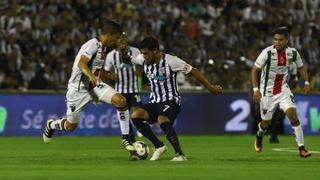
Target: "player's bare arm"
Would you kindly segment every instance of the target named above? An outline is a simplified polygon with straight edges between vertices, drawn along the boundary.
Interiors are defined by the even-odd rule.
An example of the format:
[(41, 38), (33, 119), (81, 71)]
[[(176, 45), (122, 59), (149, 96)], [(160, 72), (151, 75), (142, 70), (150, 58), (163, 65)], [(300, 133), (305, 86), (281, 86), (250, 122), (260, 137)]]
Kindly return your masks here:
[(302, 77), (305, 82), (304, 87), (304, 94), (308, 94), (310, 91), (310, 84), (309, 84), (307, 71), (305, 67), (302, 67), (298, 68), (299, 73), (301, 77)]
[(93, 74), (92, 73), (87, 64), (88, 64), (89, 60), (89, 58), (86, 58), (88, 57), (82, 55), (79, 62), (78, 66), (81, 71), (88, 77), (93, 86), (94, 87), (101, 82), (100, 78), (97, 76), (96, 76)]
[(200, 82), (212, 93), (222, 93), (222, 87), (219, 85), (212, 85), (208, 80), (198, 69), (194, 68), (193, 67), (190, 73), (192, 74), (193, 78), (194, 77)]
[(253, 90), (253, 99), (255, 103), (260, 102), (261, 96), (261, 94), (258, 87), (258, 81), (257, 83), (258, 76), (257, 78), (258, 74), (258, 73), (260, 70), (261, 69), (256, 66), (254, 64), (251, 71), (251, 75)]
[(105, 73), (104, 73), (106, 77), (107, 78), (113, 81), (117, 81), (118, 79), (117, 75), (114, 73), (110, 71), (105, 71)]

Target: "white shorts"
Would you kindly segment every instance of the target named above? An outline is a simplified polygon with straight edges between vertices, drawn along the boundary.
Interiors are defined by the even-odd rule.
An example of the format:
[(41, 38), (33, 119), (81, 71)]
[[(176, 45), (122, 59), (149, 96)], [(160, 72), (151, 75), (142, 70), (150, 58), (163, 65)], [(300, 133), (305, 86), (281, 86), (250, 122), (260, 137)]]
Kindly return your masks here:
[(66, 115), (69, 122), (74, 123), (72, 124), (78, 123), (79, 119), (79, 113), (88, 103), (92, 101), (97, 102), (103, 102), (111, 104), (111, 99), (113, 95), (117, 93), (117, 91), (115, 90), (110, 86), (104, 83), (100, 83), (100, 84), (90, 91), (88, 92), (80, 92), (76, 89), (72, 88), (68, 89), (66, 96), (67, 111)]
[(279, 94), (272, 96), (264, 96), (261, 98), (260, 105), (260, 113), (262, 120), (271, 120), (273, 115), (276, 110), (276, 109), (279, 105), (279, 108), (283, 110), (285, 112), (290, 108), (296, 108), (296, 103), (295, 105), (294, 97), (289, 88), (283, 88), (283, 91)]

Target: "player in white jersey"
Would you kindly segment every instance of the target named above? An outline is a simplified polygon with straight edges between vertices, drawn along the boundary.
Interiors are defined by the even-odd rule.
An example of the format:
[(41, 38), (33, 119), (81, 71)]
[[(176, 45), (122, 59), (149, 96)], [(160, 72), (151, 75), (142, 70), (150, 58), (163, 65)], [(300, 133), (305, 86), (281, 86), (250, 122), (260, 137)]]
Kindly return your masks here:
[[(262, 152), (262, 138), (271, 123), (272, 116), (277, 107), (283, 110), (288, 117), (293, 128), (301, 157), (307, 157), (311, 155), (304, 147), (304, 138), (303, 131), (296, 113), (296, 107), (293, 95), (287, 83), (288, 70), (291, 63), (295, 63), (297, 65), (300, 76), (305, 80), (304, 92), (308, 93), (310, 90), (307, 73), (300, 56), (296, 49), (288, 47), (288, 40), (289, 34), (286, 27), (280, 27), (274, 31), (274, 45), (268, 47), (263, 50), (258, 57), (252, 69), (251, 75), (254, 93), (253, 98), (255, 102), (260, 102), (260, 112), (262, 120), (258, 125), (258, 129), (255, 142), (254, 144), (256, 152)], [(260, 68), (262, 70), (259, 87), (257, 80), (257, 75)]]
[(207, 88), (212, 93), (218, 93), (222, 92), (222, 87), (218, 85), (212, 85), (198, 69), (194, 68), (178, 57), (163, 53), (159, 49), (159, 45), (158, 40), (152, 37), (146, 37), (140, 44), (140, 50), (142, 54), (139, 55), (133, 59), (134, 63), (144, 66), (144, 71), (148, 78), (151, 86), (150, 101), (149, 103), (144, 105), (133, 112), (132, 119), (136, 127), (139, 131), (142, 134), (152, 142), (155, 148), (155, 150), (150, 160), (154, 161), (159, 159), (162, 154), (166, 151), (166, 146), (155, 136), (150, 127), (149, 124), (158, 123), (166, 135), (166, 137), (175, 150), (176, 155), (171, 161), (183, 161), (187, 160), (182, 150), (176, 133), (172, 125), (180, 111), (180, 106), (181, 100), (180, 93), (177, 86), (176, 78), (177, 72), (181, 71), (186, 74), (190, 73), (193, 76)]
[[(131, 62), (131, 57), (134, 57), (141, 53), (140, 52), (139, 49), (128, 45), (128, 40), (126, 34), (124, 34), (117, 40), (117, 48), (111, 51), (107, 55), (106, 60), (104, 66), (106, 77), (116, 82), (115, 85), (115, 90), (123, 95), (126, 99), (129, 109), (131, 113), (141, 105), (141, 100), (138, 88), (137, 75), (142, 73), (142, 69), (137, 66)], [(135, 135), (133, 129), (133, 127), (130, 123), (130, 137), (133, 142), (135, 142)], [(118, 117), (121, 112), (117, 111)]]
[(114, 46), (117, 40), (122, 33), (120, 25), (112, 21), (106, 21), (102, 28), (102, 32), (99, 36), (88, 41), (82, 45), (75, 59), (71, 76), (68, 83), (68, 90), (66, 96), (67, 107), (66, 118), (55, 120), (49, 119), (44, 130), (43, 139), (45, 143), (49, 143), (55, 130), (74, 131), (78, 125), (80, 112), (90, 101), (108, 103), (113, 105), (119, 110), (119, 119), (123, 137), (123, 144), (127, 150), (131, 151), (135, 150), (129, 137), (129, 112), (127, 107), (127, 103), (125, 98), (111, 87), (100, 80), (100, 71), (103, 66), (107, 52), (106, 51), (107, 46), (109, 47)]

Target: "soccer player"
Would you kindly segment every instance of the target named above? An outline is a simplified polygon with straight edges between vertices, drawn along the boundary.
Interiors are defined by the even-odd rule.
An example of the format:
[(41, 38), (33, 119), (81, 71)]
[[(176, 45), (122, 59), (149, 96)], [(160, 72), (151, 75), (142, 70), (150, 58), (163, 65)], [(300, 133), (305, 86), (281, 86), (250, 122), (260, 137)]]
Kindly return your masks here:
[[(288, 47), (288, 41), (289, 35), (287, 27), (280, 27), (275, 30), (274, 35), (274, 44), (266, 48), (261, 52), (252, 68), (251, 76), (252, 80), (254, 94), (252, 99), (256, 102), (260, 102), (260, 112), (262, 120), (258, 125), (258, 128), (254, 145), (256, 152), (261, 153), (263, 147), (262, 140), (267, 128), (270, 126), (272, 117), (277, 107), (283, 110), (288, 117), (293, 128), (301, 157), (307, 157), (312, 154), (306, 150), (304, 146), (304, 138), (303, 131), (296, 113), (296, 106), (293, 95), (286, 81), (288, 74), (288, 70), (291, 63), (296, 63), (300, 75), (305, 81), (304, 91), (306, 95), (310, 90), (307, 72), (303, 65), (301, 57), (295, 48)], [(257, 73), (262, 69), (263, 69), (261, 74), (260, 83), (257, 82)]]
[[(137, 74), (140, 74), (142, 70), (141, 68), (137, 67), (131, 62), (131, 58), (136, 56), (140, 53), (139, 49), (131, 46), (128, 46), (128, 42), (127, 37), (125, 33), (123, 33), (117, 42), (117, 48), (109, 52), (106, 59), (104, 66), (106, 77), (116, 82), (115, 85), (115, 90), (123, 95), (126, 99), (129, 109), (131, 113), (135, 110), (141, 105), (141, 100), (138, 88), (137, 81)], [(132, 125), (130, 123), (130, 137), (133, 142), (135, 142), (135, 137)], [(117, 111), (118, 118), (120, 115), (120, 111)], [(127, 123), (121, 121), (119, 123)], [(114, 73), (110, 70), (114, 70)]]
[(159, 45), (158, 40), (152, 37), (147, 37), (141, 42), (139, 48), (142, 53), (133, 59), (134, 63), (144, 66), (144, 71), (149, 80), (151, 86), (150, 101), (148, 104), (144, 105), (133, 112), (132, 117), (133, 122), (140, 133), (151, 141), (155, 147), (155, 151), (150, 159), (152, 161), (158, 160), (162, 154), (166, 151), (166, 146), (155, 136), (150, 127), (149, 124), (158, 123), (166, 135), (166, 137), (173, 147), (175, 151), (176, 155), (171, 161), (183, 161), (187, 160), (182, 150), (176, 133), (172, 125), (180, 111), (181, 101), (180, 93), (178, 89), (176, 80), (177, 72), (181, 71), (186, 74), (189, 73), (202, 83), (211, 93), (218, 93), (222, 92), (222, 87), (218, 85), (212, 85), (198, 69), (194, 68), (178, 57), (163, 53), (159, 49)]
[(122, 33), (120, 25), (112, 21), (106, 21), (103, 26), (101, 34), (96, 38), (91, 39), (82, 45), (75, 59), (71, 76), (68, 83), (68, 90), (66, 96), (67, 107), (66, 118), (55, 120), (49, 119), (46, 124), (43, 134), (43, 139), (45, 143), (49, 143), (55, 130), (72, 131), (76, 129), (79, 119), (79, 113), (90, 101), (108, 103), (114, 105), (118, 110), (120, 124), (123, 136), (123, 140), (122, 142), (125, 148), (129, 151), (135, 151), (129, 136), (129, 113), (127, 105), (126, 98), (124, 97), (111, 87), (100, 80), (100, 71), (104, 64), (107, 52), (106, 51), (107, 47), (113, 47)]

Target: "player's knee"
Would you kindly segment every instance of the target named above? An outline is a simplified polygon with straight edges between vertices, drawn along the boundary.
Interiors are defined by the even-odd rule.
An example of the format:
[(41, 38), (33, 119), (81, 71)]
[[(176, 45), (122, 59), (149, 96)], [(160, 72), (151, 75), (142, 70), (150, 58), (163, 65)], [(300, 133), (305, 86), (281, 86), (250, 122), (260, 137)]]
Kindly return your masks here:
[(78, 124), (74, 124), (67, 122), (66, 125), (66, 130), (71, 132), (75, 130), (76, 129)]
[(271, 124), (271, 120), (262, 120), (261, 123), (261, 128), (263, 129), (267, 129)]
[(120, 107), (122, 111), (124, 109), (122, 108), (127, 108), (127, 102), (125, 97), (120, 94), (115, 94), (112, 98), (112, 103), (119, 109)]
[(300, 123), (298, 118), (296, 114), (292, 113), (291, 114), (287, 114), (288, 118), (289, 119), (292, 126), (298, 126)]
[(160, 125), (166, 122), (170, 122), (170, 121), (167, 117), (163, 116), (159, 116), (157, 120)]
[(150, 118), (149, 117), (147, 111), (141, 108), (138, 108), (134, 110), (131, 115), (132, 120), (138, 119), (142, 119), (146, 120)]
[(292, 126), (296, 126), (300, 125), (300, 124), (299, 120), (297, 116), (291, 116), (293, 117), (288, 117)]
[(291, 122), (291, 125), (294, 127), (301, 125), (300, 124), (299, 120)]

